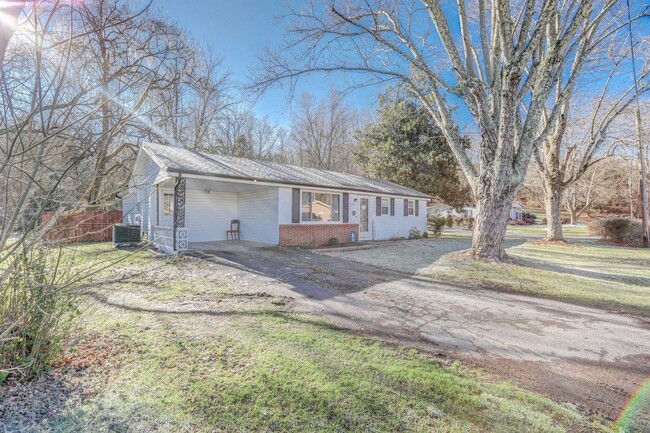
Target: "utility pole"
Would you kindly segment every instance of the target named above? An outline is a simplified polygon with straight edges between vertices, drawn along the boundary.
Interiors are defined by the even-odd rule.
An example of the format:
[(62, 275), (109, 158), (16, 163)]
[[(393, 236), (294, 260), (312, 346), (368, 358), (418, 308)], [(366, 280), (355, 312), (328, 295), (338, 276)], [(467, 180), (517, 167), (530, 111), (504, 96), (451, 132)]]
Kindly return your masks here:
[(640, 175), (640, 185), (641, 203), (643, 247), (647, 248), (650, 247), (650, 236), (649, 215), (647, 187), (647, 175), (646, 158), (645, 154), (647, 150), (643, 135), (643, 130), (641, 122), (641, 115), (639, 106), (637, 103), (636, 116), (637, 142), (638, 148), (639, 167)]

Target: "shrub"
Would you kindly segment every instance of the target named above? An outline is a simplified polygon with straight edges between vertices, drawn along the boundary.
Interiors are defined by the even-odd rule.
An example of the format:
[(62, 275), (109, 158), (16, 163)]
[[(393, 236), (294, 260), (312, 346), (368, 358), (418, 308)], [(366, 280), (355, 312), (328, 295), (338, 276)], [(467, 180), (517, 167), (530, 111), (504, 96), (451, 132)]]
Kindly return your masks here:
[(334, 236), (329, 239), (327, 243), (328, 246), (335, 246), (339, 244), (339, 238)]
[(453, 226), (454, 221), (453, 217), (449, 215), (449, 216), (446, 217), (446, 225), (448, 228), (452, 228)]
[(445, 217), (431, 217), (433, 218), (429, 218), (429, 228), (432, 233), (433, 237), (439, 237), (442, 233), (443, 229), (447, 223), (447, 218)]
[(612, 217), (609, 218), (593, 221), (588, 224), (588, 231), (592, 234), (597, 235), (604, 239), (612, 242), (630, 246), (637, 246), (641, 244), (642, 236), (642, 225), (640, 221), (622, 217)]
[(62, 342), (66, 336), (72, 319), (78, 314), (74, 293), (68, 287), (65, 281), (67, 277), (62, 269), (63, 255), (61, 250), (52, 250), (38, 245), (28, 250), (24, 250), (11, 259), (9, 274), (0, 288), (0, 380), (9, 376), (24, 378), (33, 377), (48, 367), (58, 353)]
[(524, 220), (528, 219), (532, 219), (534, 222), (537, 218), (538, 217), (534, 214), (529, 212), (523, 212), (522, 215), (522, 219)]
[(457, 217), (455, 220), (455, 222), (458, 227), (462, 227), (464, 224), (464, 218), (462, 217)]
[(469, 230), (473, 230), (475, 221), (476, 220), (472, 217), (470, 217), (466, 219), (467, 227)]
[(415, 227), (412, 227), (409, 231), (409, 239), (418, 239), (422, 238), (422, 232), (420, 232), (420, 230)]
[(515, 226), (527, 225), (527, 223), (521, 220), (509, 219), (506, 225)]

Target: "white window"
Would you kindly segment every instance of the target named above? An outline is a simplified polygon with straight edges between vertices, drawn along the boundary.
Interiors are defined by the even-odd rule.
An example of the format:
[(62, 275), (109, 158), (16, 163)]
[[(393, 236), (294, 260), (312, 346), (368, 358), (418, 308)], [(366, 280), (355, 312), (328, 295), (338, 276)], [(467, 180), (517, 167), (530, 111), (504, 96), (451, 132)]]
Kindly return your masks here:
[(470, 209), (465, 209), (463, 213), (464, 218), (469, 218), (473, 217), (473, 211)]
[(163, 214), (166, 215), (172, 215), (173, 213), (174, 196), (173, 193), (165, 193), (167, 192), (163, 193)]
[(388, 215), (389, 213), (389, 199), (387, 198), (382, 198), (381, 201), (381, 215)]
[(302, 191), (301, 198), (301, 220), (304, 222), (311, 222), (315, 221), (322, 222), (336, 222), (340, 221), (340, 205), (341, 201), (340, 194), (323, 193), (307, 191)]
[(414, 215), (415, 204), (414, 200), (408, 200), (408, 215)]

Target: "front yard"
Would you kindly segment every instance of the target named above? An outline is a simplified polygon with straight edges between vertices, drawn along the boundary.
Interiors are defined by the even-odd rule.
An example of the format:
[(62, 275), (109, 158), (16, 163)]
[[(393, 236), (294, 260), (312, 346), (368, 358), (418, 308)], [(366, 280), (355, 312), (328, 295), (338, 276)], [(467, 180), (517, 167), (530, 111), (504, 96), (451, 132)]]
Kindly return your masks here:
[[(82, 247), (78, 256), (84, 267), (119, 259), (123, 260), (109, 271), (99, 272), (86, 292), (84, 318), (56, 368), (41, 381), (19, 386), (2, 385), (3, 404), (0, 410), (0, 424), (8, 431), (102, 432), (183, 431), (381, 432), (388, 431), (483, 432), (585, 432), (609, 430), (570, 405), (562, 405), (445, 358), (435, 358), (416, 351), (392, 346), (339, 329), (297, 310), (291, 297), (273, 296), (260, 289), (261, 280), (273, 285), (273, 280), (235, 272), (192, 257), (156, 258), (146, 252), (114, 251), (109, 244)], [(435, 244), (446, 239), (412, 243), (425, 251), (434, 251)]]
[(509, 291), (563, 300), (616, 312), (622, 312), (650, 316), (650, 251), (637, 248), (625, 248), (592, 242), (565, 244), (529, 242), (512, 235), (507, 241), (507, 252), (512, 260), (499, 263), (493, 263), (469, 260), (457, 253), (470, 247), (471, 240), (468, 234), (449, 234), (439, 238), (414, 241), (389, 243), (373, 248), (358, 250), (347, 250), (325, 251), (326, 254), (396, 271), (419, 275), (450, 282), (475, 285), (485, 288)]

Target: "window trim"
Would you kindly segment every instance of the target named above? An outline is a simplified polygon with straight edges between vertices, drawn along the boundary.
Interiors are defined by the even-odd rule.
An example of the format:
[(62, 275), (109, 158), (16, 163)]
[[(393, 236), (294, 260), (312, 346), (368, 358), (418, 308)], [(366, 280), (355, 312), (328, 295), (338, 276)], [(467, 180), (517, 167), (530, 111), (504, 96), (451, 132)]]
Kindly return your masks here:
[(415, 216), (415, 200), (409, 199), (408, 198), (407, 207), (407, 216)]
[[(381, 196), (380, 199), (381, 200), (380, 211), (381, 216), (390, 216), (390, 198)], [(384, 206), (384, 202), (386, 202), (386, 206)], [(386, 209), (386, 213), (384, 213), (384, 209)]]
[[(342, 219), (343, 221), (343, 198), (342, 200), (343, 193), (324, 190), (312, 189), (300, 189), (300, 224), (343, 224)], [(325, 221), (303, 220), (303, 193), (307, 193), (326, 194), (339, 197), (339, 221)]]
[[(174, 191), (175, 190), (166, 188), (160, 190), (161, 192), (161, 216), (166, 217), (173, 217), (174, 213)], [(166, 213), (165, 204), (165, 196), (167, 195), (171, 195), (171, 209), (170, 213)]]

